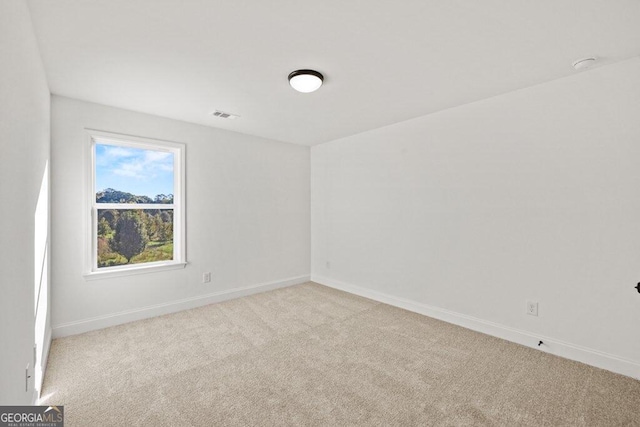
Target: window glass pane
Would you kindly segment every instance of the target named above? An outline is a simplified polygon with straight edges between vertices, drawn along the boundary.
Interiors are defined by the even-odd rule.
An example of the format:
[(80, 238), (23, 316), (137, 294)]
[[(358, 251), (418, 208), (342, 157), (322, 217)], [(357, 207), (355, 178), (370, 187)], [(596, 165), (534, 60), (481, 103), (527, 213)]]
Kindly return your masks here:
[(95, 147), (95, 167), (96, 203), (173, 203), (174, 185), (174, 154), (170, 152), (97, 143)]
[(98, 209), (97, 240), (97, 264), (99, 268), (123, 265), (173, 260), (174, 231), (173, 226), (173, 209)]

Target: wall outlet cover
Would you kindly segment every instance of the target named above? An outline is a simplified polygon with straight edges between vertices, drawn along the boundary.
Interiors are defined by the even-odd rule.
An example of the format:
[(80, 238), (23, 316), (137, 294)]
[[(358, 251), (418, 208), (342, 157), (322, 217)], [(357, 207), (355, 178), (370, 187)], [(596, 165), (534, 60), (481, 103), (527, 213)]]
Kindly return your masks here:
[(538, 316), (538, 302), (531, 301), (527, 301), (527, 314), (534, 316)]

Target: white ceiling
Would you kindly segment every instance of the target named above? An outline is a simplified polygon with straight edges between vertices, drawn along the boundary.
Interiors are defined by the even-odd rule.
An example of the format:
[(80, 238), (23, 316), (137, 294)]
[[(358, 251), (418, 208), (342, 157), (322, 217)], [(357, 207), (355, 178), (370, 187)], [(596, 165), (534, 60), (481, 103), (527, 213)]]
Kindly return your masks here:
[[(234, 0), (28, 0), (52, 93), (65, 96), (294, 143), (313, 145), (576, 73), (570, 65), (577, 58), (596, 55), (601, 65), (640, 55), (640, 0), (385, 0)], [(301, 94), (288, 87), (287, 74), (297, 68), (313, 68), (325, 74), (325, 84), (317, 93)], [(239, 120), (226, 120), (212, 117), (210, 113), (217, 109), (240, 115)]]

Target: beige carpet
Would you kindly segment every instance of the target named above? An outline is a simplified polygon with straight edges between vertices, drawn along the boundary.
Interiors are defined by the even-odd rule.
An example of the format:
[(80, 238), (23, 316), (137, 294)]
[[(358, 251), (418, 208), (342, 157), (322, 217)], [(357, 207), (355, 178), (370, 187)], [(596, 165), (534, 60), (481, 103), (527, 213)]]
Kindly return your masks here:
[(615, 374), (312, 283), (305, 284), (57, 340), (52, 343), (43, 393), (44, 403), (65, 405), (66, 426), (186, 426), (427, 425), (584, 425), (595, 426), (640, 425), (640, 382)]

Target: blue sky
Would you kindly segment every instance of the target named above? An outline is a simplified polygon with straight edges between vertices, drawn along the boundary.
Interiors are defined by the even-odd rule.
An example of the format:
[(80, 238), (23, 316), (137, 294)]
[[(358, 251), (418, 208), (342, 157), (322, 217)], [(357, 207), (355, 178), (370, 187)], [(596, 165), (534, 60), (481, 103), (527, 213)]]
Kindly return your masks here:
[(173, 187), (173, 153), (112, 145), (102, 144), (96, 144), (96, 192), (109, 188), (138, 195), (145, 195), (153, 198), (159, 194), (174, 194)]

